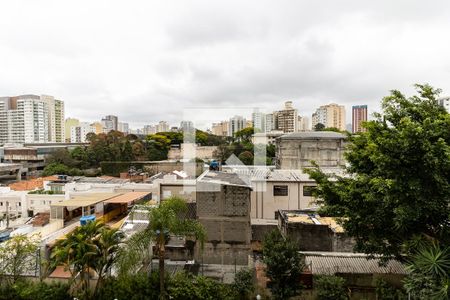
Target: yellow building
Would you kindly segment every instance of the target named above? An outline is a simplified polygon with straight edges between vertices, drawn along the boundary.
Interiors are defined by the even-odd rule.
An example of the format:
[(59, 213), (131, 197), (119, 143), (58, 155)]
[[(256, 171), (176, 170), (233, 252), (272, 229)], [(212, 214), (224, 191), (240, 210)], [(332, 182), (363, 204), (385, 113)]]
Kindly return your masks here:
[(322, 124), (327, 128), (336, 128), (343, 131), (346, 130), (346, 124), (345, 126), (346, 116), (345, 108), (344, 106), (333, 103), (326, 105), (320, 106), (312, 116), (312, 124), (313, 130), (318, 123)]
[(90, 126), (94, 128), (94, 132), (97, 134), (102, 133), (104, 133), (104, 128), (102, 123), (98, 122), (95, 122), (90, 125)]
[(74, 127), (79, 126), (80, 123), (78, 119), (72, 118), (67, 118), (65, 121), (65, 138), (66, 142), (70, 142), (71, 134), (71, 128)]

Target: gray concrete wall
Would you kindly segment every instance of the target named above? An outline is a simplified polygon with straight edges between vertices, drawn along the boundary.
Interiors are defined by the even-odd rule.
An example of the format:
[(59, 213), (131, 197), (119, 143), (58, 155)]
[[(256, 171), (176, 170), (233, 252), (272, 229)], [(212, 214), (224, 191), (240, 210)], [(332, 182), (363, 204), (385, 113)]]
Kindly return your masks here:
[(336, 233), (331, 230), (328, 225), (322, 225), (298, 223), (289, 223), (291, 224), (282, 223), (282, 232), (298, 244), (298, 249), (301, 251), (316, 251), (339, 252), (353, 252), (354, 240), (349, 237), (344, 233)]
[(283, 169), (299, 169), (305, 167), (310, 167), (311, 165), (310, 161), (313, 160), (320, 166), (325, 167), (334, 167), (345, 164), (344, 157), (343, 158), (345, 144), (343, 139), (326, 139), (310, 140), (300, 139), (296, 140), (290, 139), (281, 139), (283, 138), (277, 140), (277, 151), (276, 153), (277, 167)]
[(247, 264), (250, 251), (251, 234), (250, 217), (250, 189), (246, 187), (223, 185), (213, 185), (200, 183), (200, 187), (198, 187), (196, 196), (197, 206), (197, 217), (199, 221), (204, 227), (207, 233), (207, 242), (205, 246), (203, 257), (199, 256), (201, 251), (197, 251), (197, 261), (203, 259), (205, 263), (234, 264), (236, 259), (236, 264)]

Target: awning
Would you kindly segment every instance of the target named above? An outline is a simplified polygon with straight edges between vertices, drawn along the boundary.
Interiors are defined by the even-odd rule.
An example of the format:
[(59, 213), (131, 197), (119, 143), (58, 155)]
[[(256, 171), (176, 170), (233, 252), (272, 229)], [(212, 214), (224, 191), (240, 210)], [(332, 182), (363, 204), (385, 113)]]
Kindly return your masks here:
[(105, 203), (109, 203), (124, 204), (138, 201), (151, 194), (150, 192), (129, 192), (125, 193), (109, 199), (105, 201)]

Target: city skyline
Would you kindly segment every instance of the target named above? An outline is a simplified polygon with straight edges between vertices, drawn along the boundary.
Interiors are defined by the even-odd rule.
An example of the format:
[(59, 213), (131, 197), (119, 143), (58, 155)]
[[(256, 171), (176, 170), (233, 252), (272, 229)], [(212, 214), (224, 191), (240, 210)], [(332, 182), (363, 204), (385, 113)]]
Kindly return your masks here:
[[(352, 105), (367, 104), (374, 111), (379, 111), (379, 101), (394, 88), (409, 93), (413, 91), (413, 84), (427, 82), (449, 93), (449, 57), (450, 43), (443, 38), (450, 23), (450, 4), (444, 1), (436, 1), (425, 7), (421, 1), (383, 1), (375, 3), (348, 1), (344, 4), (327, 1), (325, 10), (323, 4), (299, 1), (282, 4), (270, 2), (218, 2), (213, 4), (194, 1), (188, 4), (136, 2), (132, 4), (117, 2), (80, 2), (69, 4), (43, 0), (38, 3), (26, 2), (7, 2), (0, 4), (4, 16), (0, 21), (0, 62), (2, 69), (0, 76), (0, 95), (13, 95), (39, 92), (65, 99), (67, 116), (93, 121), (102, 115), (117, 114), (133, 127), (140, 126), (150, 121), (166, 120), (171, 123), (179, 120), (183, 107), (202, 107), (213, 103), (220, 108), (241, 105), (276, 110), (283, 101), (292, 100), (301, 114), (310, 116), (318, 106), (333, 102), (345, 105), (348, 112)], [(437, 41), (439, 45), (418, 43), (417, 36), (425, 36), (430, 40)], [(98, 15), (102, 15), (102, 22), (98, 22)]]

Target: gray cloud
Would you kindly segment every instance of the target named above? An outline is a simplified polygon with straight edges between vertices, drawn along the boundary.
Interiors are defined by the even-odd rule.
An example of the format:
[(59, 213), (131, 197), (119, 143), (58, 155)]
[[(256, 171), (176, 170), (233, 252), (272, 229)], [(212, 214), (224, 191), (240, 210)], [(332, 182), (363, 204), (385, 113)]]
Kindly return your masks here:
[(302, 114), (310, 115), (318, 105), (334, 102), (345, 104), (349, 111), (352, 104), (367, 104), (376, 111), (380, 99), (394, 88), (410, 93), (415, 82), (429, 82), (450, 94), (450, 65), (448, 31), (450, 24), (450, 4), (445, 1), (435, 1), (426, 4), (422, 1), (401, 0), (397, 1), (295, 1), (291, 0), (269, 1), (183, 1), (175, 2), (135, 1), (128, 3), (121, 1), (79, 1), (71, 3), (50, 0), (34, 1), (4, 1), (0, 6), (0, 95), (14, 95), (24, 93), (51, 94), (66, 101), (66, 115), (87, 120), (97, 120), (106, 114), (117, 114), (121, 120), (130, 122), (134, 126), (166, 120), (176, 125), (182, 118), (183, 107), (248, 107), (257, 106), (272, 109), (280, 108), (285, 100), (291, 99)]

